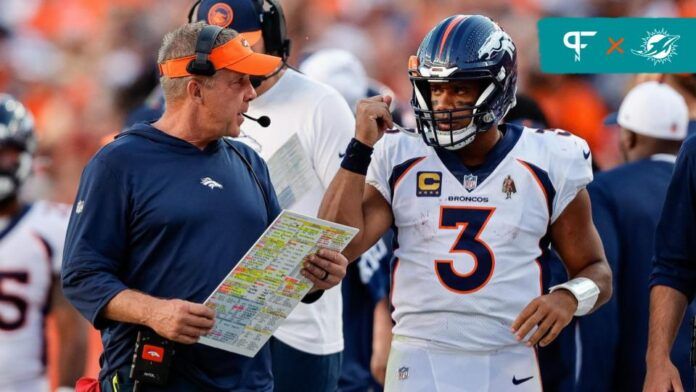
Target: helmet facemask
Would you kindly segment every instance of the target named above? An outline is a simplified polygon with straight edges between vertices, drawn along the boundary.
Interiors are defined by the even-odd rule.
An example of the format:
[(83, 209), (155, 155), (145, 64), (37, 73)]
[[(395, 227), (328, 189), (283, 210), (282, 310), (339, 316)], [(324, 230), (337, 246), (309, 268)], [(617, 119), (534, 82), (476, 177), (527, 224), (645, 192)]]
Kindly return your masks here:
[[(451, 150), (459, 150), (472, 142), (478, 133), (487, 131), (495, 123), (496, 117), (489, 109), (491, 100), (499, 95), (503, 87), (498, 81), (486, 74), (462, 77), (437, 77), (411, 76), (413, 91), (412, 104), (416, 117), (417, 127), (426, 144)], [(466, 105), (450, 109), (435, 110), (432, 103), (431, 84), (436, 83), (448, 83), (477, 80), (480, 85), (478, 97), (473, 105)], [(469, 120), (466, 126), (457, 125)]]
[(36, 140), (34, 134), (34, 125), (33, 118), (23, 105), (12, 97), (5, 94), (0, 94), (0, 208), (9, 201), (17, 197), (20, 188), (30, 175), (32, 167), (33, 154), (36, 149)]
[[(17, 196), (20, 188), (31, 174), (32, 164), (32, 154), (17, 147), (0, 145), (0, 150), (5, 149), (12, 149), (17, 151), (17, 158), (10, 164), (0, 164), (0, 205)], [(1, 151), (0, 154), (6, 153)]]

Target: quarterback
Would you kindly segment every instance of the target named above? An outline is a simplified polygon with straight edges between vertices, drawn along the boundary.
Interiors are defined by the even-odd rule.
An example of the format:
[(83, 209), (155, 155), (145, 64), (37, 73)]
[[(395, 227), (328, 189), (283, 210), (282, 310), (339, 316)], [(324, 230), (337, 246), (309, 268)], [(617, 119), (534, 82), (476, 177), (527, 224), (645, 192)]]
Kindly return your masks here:
[[(389, 112), (390, 96), (376, 96), (358, 104), (355, 137), (350, 143), (340, 169), (325, 194), (319, 217), (360, 228), (360, 233), (344, 252), (352, 260), (369, 248), (392, 226), (395, 233), (391, 299), (394, 337), (388, 363), (385, 388), (389, 391), (541, 391), (535, 345), (547, 346), (574, 317), (590, 313), (611, 297), (611, 273), (592, 219), (586, 186), (592, 179), (590, 151), (585, 141), (565, 131), (532, 129), (501, 122), (510, 108), (515, 105), (517, 52), (511, 37), (486, 16), (456, 15), (445, 19), (431, 30), (409, 61), (409, 73), (413, 88), (412, 104), (417, 120), (417, 134), (387, 133), (394, 125)], [(544, 261), (552, 245), (562, 258), (570, 276), (569, 282), (544, 290)]]

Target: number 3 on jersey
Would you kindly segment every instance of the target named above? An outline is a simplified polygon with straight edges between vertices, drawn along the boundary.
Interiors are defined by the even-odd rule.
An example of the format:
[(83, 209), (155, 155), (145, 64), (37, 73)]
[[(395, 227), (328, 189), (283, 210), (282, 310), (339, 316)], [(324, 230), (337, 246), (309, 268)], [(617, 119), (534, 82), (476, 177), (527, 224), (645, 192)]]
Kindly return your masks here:
[(455, 230), (459, 228), (460, 232), (449, 252), (453, 254), (466, 253), (473, 257), (475, 267), (469, 272), (464, 274), (457, 271), (454, 267), (454, 260), (435, 260), (435, 272), (441, 284), (449, 290), (460, 294), (473, 293), (485, 286), (492, 276), (495, 265), (494, 254), (488, 245), (479, 238), (487, 223), (494, 213), (495, 208), (455, 207), (441, 206), (439, 228), (447, 230)]

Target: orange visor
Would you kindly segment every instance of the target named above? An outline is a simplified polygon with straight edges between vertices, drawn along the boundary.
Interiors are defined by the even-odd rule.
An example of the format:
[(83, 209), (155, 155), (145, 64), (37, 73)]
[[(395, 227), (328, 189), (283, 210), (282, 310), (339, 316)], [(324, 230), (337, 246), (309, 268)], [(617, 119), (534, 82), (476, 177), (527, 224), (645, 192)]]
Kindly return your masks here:
[[(271, 73), (281, 66), (282, 59), (279, 57), (256, 53), (252, 51), (247, 40), (242, 36), (238, 36), (228, 42), (213, 49), (208, 59), (213, 63), (215, 70), (228, 69), (243, 74), (258, 76), (264, 76)], [(187, 71), (187, 65), (196, 57), (194, 55), (169, 60), (159, 64), (160, 74), (171, 78), (178, 78), (193, 75)]]
[(255, 30), (257, 31), (243, 32), (238, 33), (248, 41), (250, 45), (254, 45), (259, 41), (262, 36), (262, 31), (260, 30)]

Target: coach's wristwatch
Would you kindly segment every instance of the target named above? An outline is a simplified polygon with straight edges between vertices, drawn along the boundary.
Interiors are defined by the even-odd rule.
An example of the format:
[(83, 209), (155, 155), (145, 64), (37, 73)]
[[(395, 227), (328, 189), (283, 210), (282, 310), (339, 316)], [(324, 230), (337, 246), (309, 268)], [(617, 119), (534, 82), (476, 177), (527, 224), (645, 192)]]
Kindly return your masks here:
[(595, 282), (588, 278), (582, 277), (569, 280), (565, 283), (553, 286), (549, 289), (551, 293), (559, 289), (564, 289), (570, 291), (574, 296), (578, 302), (578, 306), (574, 316), (583, 316), (590, 312), (594, 306), (597, 300), (600, 291)]

